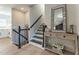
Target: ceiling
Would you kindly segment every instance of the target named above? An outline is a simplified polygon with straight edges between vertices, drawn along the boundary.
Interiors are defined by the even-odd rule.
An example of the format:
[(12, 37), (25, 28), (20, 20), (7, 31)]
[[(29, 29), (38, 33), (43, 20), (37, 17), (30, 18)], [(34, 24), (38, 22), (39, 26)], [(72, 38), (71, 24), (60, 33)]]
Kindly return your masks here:
[(0, 6), (5, 7), (15, 8), (16, 9), (23, 12), (27, 12), (29, 9), (29, 7), (31, 7), (35, 4), (0, 4)]

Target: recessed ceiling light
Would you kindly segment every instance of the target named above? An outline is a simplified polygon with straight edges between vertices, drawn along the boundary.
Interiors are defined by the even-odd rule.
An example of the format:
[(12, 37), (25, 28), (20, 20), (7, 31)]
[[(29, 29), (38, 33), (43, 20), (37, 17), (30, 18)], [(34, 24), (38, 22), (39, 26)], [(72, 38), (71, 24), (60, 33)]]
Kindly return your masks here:
[(1, 9), (4, 7), (0, 6), (0, 10)]
[(24, 10), (24, 8), (21, 8), (21, 10)]

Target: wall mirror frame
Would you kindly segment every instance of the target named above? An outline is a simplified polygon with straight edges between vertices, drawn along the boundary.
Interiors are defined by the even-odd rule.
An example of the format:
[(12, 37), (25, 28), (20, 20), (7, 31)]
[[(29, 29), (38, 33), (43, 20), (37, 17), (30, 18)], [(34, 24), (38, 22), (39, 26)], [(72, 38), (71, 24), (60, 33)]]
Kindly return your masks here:
[(67, 14), (66, 5), (60, 5), (58, 6), (57, 6), (53, 8), (51, 8), (51, 30), (54, 32), (67, 32)]

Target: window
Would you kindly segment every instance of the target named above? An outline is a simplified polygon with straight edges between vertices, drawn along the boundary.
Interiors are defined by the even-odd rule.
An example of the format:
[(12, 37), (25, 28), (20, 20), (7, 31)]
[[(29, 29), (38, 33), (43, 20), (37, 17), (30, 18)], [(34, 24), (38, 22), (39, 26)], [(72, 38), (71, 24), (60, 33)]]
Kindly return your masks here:
[(0, 28), (6, 28), (11, 26), (11, 8), (1, 7), (0, 8)]

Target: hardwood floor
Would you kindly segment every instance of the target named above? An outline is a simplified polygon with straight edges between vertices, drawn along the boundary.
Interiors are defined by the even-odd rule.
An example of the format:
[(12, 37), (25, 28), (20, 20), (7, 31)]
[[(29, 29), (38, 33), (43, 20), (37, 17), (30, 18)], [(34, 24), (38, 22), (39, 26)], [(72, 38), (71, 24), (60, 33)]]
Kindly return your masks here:
[[(7, 38), (3, 38), (5, 39), (0, 39), (0, 55), (58, 55), (56, 54), (46, 50), (44, 50), (38, 47), (34, 46), (30, 44), (28, 44), (24, 45), (21, 49), (18, 49), (13, 43), (12, 45), (11, 39)], [(66, 52), (66, 54), (70, 54), (68, 53)]]
[(3, 38), (5, 39), (0, 39), (0, 55), (56, 55), (54, 53), (47, 51), (44, 50), (32, 45), (27, 44), (25, 45), (20, 49), (18, 49), (15, 45), (11, 43), (11, 39), (7, 38)]

